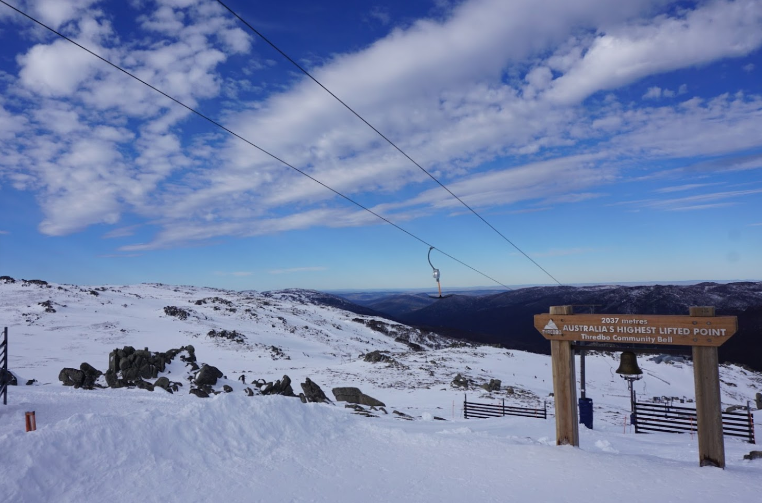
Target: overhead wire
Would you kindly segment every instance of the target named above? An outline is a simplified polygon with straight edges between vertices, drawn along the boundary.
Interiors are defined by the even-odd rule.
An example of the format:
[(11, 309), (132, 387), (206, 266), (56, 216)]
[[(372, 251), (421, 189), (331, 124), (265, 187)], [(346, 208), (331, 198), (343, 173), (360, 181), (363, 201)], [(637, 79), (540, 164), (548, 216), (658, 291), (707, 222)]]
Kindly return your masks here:
[(465, 202), (431, 173), (422, 166), (385, 135), (317, 79), (274, 43), (221, 0), (215, 1), (229, 12), (265, 42), (325, 91), (376, 133), (390, 145), (411, 162), (419, 169), (446, 191), (479, 219), (496, 233), (555, 282), (562, 285), (555, 277), (495, 227), (473, 208)]
[(508, 290), (513, 290), (506, 285), (435, 246), (374, 211), (309, 174), (268, 151), (199, 111), (140, 78), (132, 73), (56, 30), (4, 0), (0, 0), (0, 2), (33, 22), (72, 44), (128, 76), (144, 85), (238, 139), (255, 148), (266, 155), (306, 177), (351, 203), (427, 246), (435, 249), (447, 257), (481, 275)]

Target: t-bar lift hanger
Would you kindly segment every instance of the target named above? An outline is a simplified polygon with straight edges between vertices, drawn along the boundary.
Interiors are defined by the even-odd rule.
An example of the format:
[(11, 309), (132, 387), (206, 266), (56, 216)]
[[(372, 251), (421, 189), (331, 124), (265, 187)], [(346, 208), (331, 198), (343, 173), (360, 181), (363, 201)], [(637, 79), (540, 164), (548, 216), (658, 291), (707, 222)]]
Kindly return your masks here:
[(431, 252), (435, 247), (431, 246), (428, 252), (428, 261), (432, 269), (433, 273), (433, 277), (437, 283), (439, 295), (437, 296), (430, 296), (428, 297), (439, 299), (447, 298), (452, 296), (452, 294), (442, 296), (440, 281), (440, 273), (439, 269), (435, 268), (431, 262), (430, 258)]

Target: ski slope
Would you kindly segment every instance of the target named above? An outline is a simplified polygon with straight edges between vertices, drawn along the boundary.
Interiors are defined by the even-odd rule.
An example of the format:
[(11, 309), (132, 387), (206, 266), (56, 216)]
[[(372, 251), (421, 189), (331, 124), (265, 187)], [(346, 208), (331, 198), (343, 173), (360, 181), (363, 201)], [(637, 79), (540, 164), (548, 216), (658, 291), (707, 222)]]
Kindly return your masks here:
[[(669, 434), (634, 435), (624, 423), (630, 407), (626, 384), (616, 373), (617, 355), (598, 354), (587, 357), (587, 393), (595, 403), (595, 430), (580, 429), (580, 448), (555, 446), (550, 358), (546, 356), (485, 346), (463, 345), (390, 322), (311, 303), (309, 292), (232, 292), (206, 288), (159, 285), (104, 286), (44, 285), (20, 282), (0, 284), (0, 322), (10, 330), (10, 367), (21, 383), (9, 389), (9, 404), (0, 408), (0, 500), (4, 502), (145, 501), (369, 502), (406, 501), (567, 501), (572, 502), (713, 501), (756, 502), (762, 498), (762, 460), (746, 461), (742, 456), (757, 447), (726, 436), (727, 469), (699, 468), (696, 436)], [(110, 351), (127, 345), (161, 351), (192, 344), (200, 363), (215, 365), (225, 374), (214, 389), (227, 385), (234, 391), (202, 399), (189, 394), (189, 381), (176, 393), (135, 389), (73, 389), (58, 382), (59, 370), (86, 362), (105, 372)], [(332, 398), (331, 387), (354, 386), (385, 403), (387, 413), (372, 410), (373, 418), (355, 414), (342, 403), (304, 404), (294, 397), (246, 395), (240, 377), (273, 381), (289, 375), (296, 391), (308, 376)], [(490, 394), (475, 385), (467, 391), (469, 400), (535, 407), (547, 402), (551, 415), (547, 420), (513, 417), (479, 420), (461, 418), (464, 391), (450, 385), (458, 372), (477, 384), (500, 378), (503, 390)], [(641, 357), (638, 361), (646, 376), (635, 387), (641, 397), (666, 396), (690, 401), (694, 395), (691, 363), (661, 363)], [(734, 366), (721, 367), (723, 406), (746, 404), (762, 386), (762, 375)], [(246, 338), (241, 343), (206, 336), (209, 330), (235, 330)], [(187, 379), (189, 369), (178, 358), (166, 369), (171, 380)], [(387, 351), (394, 363), (367, 363), (360, 355), (375, 350)], [(24, 411), (36, 411), (38, 431), (24, 432)], [(188, 312), (186, 320), (164, 314), (168, 305)], [(398, 337), (427, 348), (416, 352)], [(404, 420), (395, 410), (414, 418)]]

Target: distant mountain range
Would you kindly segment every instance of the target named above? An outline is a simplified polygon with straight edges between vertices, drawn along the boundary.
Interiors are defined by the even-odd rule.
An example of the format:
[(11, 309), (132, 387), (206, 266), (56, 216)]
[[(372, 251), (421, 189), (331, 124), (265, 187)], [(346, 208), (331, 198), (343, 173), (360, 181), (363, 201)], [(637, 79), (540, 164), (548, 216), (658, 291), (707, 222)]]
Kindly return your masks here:
[(549, 352), (549, 344), (533, 327), (533, 315), (548, 312), (550, 305), (576, 305), (576, 312), (591, 312), (603, 314), (688, 314), (689, 306), (715, 306), (718, 315), (733, 315), (738, 317), (739, 332), (719, 349), (720, 360), (744, 364), (757, 370), (762, 370), (762, 282), (746, 282), (724, 283), (705, 282), (690, 285), (658, 285), (624, 286), (619, 285), (535, 287), (488, 295), (456, 295), (442, 299), (434, 299), (425, 294), (413, 294), (407, 293), (386, 295), (354, 293), (345, 295), (345, 299), (404, 323), (475, 341), (500, 344), (510, 348), (543, 353)]

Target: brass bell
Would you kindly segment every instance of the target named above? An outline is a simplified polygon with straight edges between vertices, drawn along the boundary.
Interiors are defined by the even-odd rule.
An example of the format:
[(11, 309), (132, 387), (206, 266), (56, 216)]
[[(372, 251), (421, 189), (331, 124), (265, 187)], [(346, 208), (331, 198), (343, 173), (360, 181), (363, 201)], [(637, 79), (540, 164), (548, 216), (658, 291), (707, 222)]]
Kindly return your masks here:
[(636, 356), (634, 352), (628, 351), (624, 351), (621, 355), (620, 366), (615, 372), (624, 376), (631, 375), (640, 375), (644, 372), (638, 367)]

